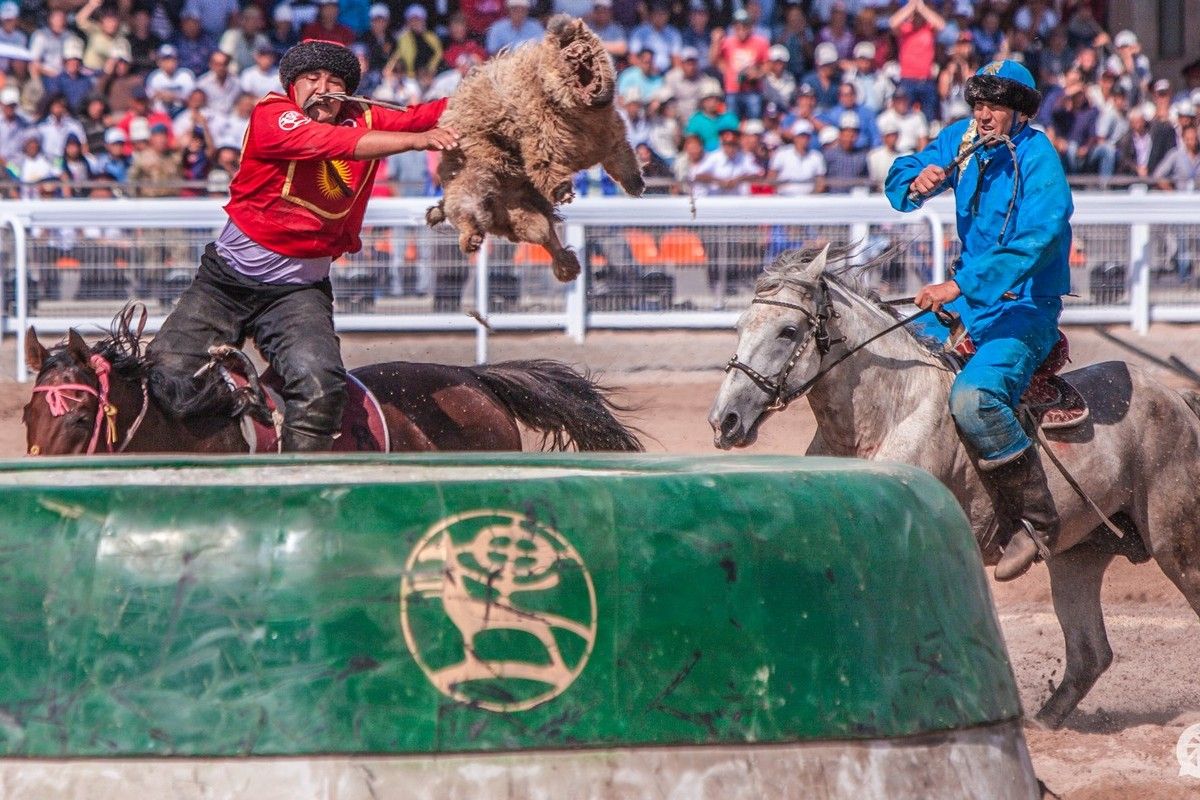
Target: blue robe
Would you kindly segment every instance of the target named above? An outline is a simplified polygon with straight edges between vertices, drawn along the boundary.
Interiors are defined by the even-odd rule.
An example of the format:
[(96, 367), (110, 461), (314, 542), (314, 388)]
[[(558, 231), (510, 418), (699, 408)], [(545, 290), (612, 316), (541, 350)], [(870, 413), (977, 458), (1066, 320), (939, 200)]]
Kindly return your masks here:
[[(955, 190), (957, 231), (962, 244), (961, 262), (954, 277), (963, 295), (946, 306), (960, 315), (979, 350), (956, 379), (950, 399), (952, 413), (965, 439), (985, 461), (1003, 462), (1024, 451), (1030, 444), (1013, 411), (1035, 370), (1049, 353), (1057, 338), (1057, 322), (1062, 309), (1062, 296), (1070, 291), (1069, 252), (1072, 236), (1069, 220), (1074, 206), (1058, 154), (1045, 135), (1026, 126), (1014, 137), (1020, 180), (1012, 203), (1016, 171), (1007, 147), (1002, 144), (975, 153), (945, 184)], [(954, 161), (969, 119), (948, 126), (920, 153), (900, 157), (893, 163), (885, 182), (885, 192), (894, 209), (907, 212), (919, 208), (923, 200), (908, 199), (910, 183), (930, 163), (944, 167)], [(1011, 201), (1013, 210), (1005, 228)]]

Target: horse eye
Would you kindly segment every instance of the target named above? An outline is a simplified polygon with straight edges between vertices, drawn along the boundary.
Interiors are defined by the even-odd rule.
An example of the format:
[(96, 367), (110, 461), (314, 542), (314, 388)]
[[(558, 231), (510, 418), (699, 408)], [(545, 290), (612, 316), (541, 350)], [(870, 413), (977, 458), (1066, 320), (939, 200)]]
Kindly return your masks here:
[(794, 339), (797, 333), (797, 330), (795, 326), (787, 326), (782, 329), (779, 334), (779, 338), (786, 339)]

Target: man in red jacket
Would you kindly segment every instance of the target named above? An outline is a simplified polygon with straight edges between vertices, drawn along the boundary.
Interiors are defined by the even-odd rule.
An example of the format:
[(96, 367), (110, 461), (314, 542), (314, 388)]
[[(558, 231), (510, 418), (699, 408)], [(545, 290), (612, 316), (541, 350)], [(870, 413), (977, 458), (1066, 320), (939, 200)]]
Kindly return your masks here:
[(215, 242), (208, 245), (196, 275), (146, 353), (153, 366), (150, 387), (162, 405), (181, 417), (213, 411), (209, 392), (192, 377), (208, 360), (210, 345), (240, 344), (251, 336), (265, 359), (284, 381), (285, 412), (281, 446), (284, 451), (327, 451), (340, 427), (346, 376), (332, 319), (333, 301), (329, 275), (332, 259), (361, 248), (361, 225), (379, 159), (407, 150), (443, 150), (458, 146), (455, 132), (435, 126), (447, 103), (445, 99), (397, 111), (322, 97), (327, 93), (354, 93), (361, 76), (357, 59), (344, 45), (311, 39), (294, 46), (280, 61), (280, 79), (287, 95), (267, 94), (254, 108), (244, 137), (241, 167), (230, 185), (229, 220)]

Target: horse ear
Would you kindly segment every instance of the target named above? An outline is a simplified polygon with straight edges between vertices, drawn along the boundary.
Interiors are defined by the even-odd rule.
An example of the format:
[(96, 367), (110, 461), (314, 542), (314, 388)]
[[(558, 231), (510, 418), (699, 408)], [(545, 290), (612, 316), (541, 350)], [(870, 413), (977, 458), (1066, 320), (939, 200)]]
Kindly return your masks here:
[(30, 325), (27, 330), (25, 342), (25, 359), (28, 369), (35, 374), (39, 372), (49, 355), (48, 351), (38, 340), (34, 326)]
[(805, 270), (807, 276), (814, 279), (818, 278), (824, 271), (826, 267), (830, 245), (827, 243), (820, 253), (811, 261)]
[(81, 364), (85, 364), (88, 360), (90, 354), (86, 343), (76, 330), (72, 328), (68, 333), (68, 340), (67, 349), (71, 356)]

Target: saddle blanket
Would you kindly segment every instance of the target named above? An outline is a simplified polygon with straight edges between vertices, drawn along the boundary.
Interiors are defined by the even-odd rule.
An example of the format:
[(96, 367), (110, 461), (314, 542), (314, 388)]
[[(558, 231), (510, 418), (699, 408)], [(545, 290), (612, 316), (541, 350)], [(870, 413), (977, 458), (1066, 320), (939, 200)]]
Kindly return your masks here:
[[(347, 373), (347, 400), (343, 411), (341, 431), (333, 440), (332, 452), (390, 452), (390, 437), (380, 404), (372, 392), (354, 375)], [(245, 412), (242, 416), (242, 431), (251, 453), (279, 453), (279, 430), (277, 425), (267, 424), (253, 414)], [(260, 382), (271, 416), (279, 424), (283, 418), (282, 379), (269, 368), (261, 374)], [(247, 378), (231, 370), (228, 375), (237, 389), (247, 386)]]

